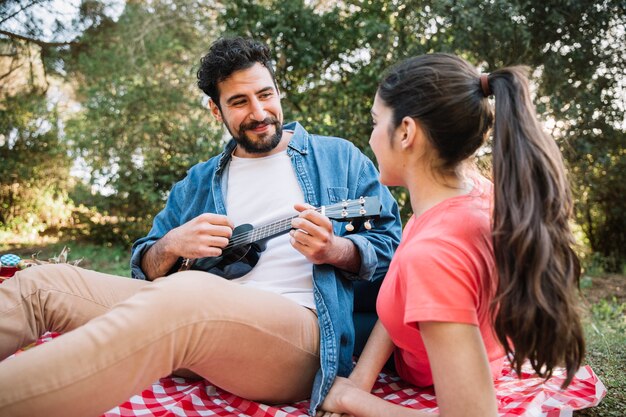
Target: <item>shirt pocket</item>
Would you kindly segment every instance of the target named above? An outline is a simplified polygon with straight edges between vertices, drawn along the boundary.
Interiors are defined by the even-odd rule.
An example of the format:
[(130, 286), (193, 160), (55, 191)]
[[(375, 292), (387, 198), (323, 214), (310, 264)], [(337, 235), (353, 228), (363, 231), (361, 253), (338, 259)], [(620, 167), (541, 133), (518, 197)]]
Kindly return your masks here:
[(328, 187), (328, 193), (329, 203), (332, 204), (340, 202), (347, 199), (348, 197), (349, 189), (346, 187)]

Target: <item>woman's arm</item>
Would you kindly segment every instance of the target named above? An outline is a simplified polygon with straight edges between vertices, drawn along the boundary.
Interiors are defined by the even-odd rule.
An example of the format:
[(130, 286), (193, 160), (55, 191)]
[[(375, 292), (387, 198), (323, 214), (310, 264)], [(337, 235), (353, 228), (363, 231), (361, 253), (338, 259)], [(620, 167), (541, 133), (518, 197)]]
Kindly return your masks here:
[(405, 417), (432, 417), (436, 415), (430, 413), (408, 408), (391, 403), (384, 400), (359, 388), (347, 378), (337, 377), (329, 393), (323, 403), (322, 407), (323, 411), (318, 411), (316, 417), (338, 417), (346, 414), (355, 417), (378, 417), (382, 416)]
[(478, 327), (469, 324), (436, 322), (420, 322), (419, 326), (423, 341), (427, 351), (432, 373), (440, 415), (447, 417), (455, 417), (459, 416), (470, 417), (486, 417), (497, 416), (497, 405), (493, 381), (485, 348)]
[[(322, 410), (318, 411), (317, 416), (332, 417), (339, 416), (345, 407), (339, 403), (343, 399), (357, 403), (362, 400), (368, 403), (374, 401), (374, 408), (371, 408), (373, 415), (379, 415), (374, 410), (386, 404), (377, 404), (378, 397), (369, 394), (381, 370), (393, 351), (394, 345), (382, 323), (378, 319), (371, 333), (354, 369), (348, 378), (337, 377), (334, 382), (322, 405)], [(331, 411), (338, 411), (340, 414), (335, 414)]]
[(380, 371), (393, 352), (394, 346), (392, 341), (382, 323), (378, 320), (375, 325), (361, 354), (356, 365), (349, 378), (355, 385), (366, 392), (370, 392), (377, 378)]
[[(422, 322), (419, 326), (427, 350), (433, 376), (440, 416), (445, 417), (497, 417), (496, 398), (488, 361), (480, 332), (476, 326), (456, 323)], [(348, 414), (357, 417), (366, 417), (389, 416), (408, 417), (433, 416), (433, 414), (408, 408), (387, 402), (361, 389), (349, 379), (337, 378), (322, 407), (325, 411)]]

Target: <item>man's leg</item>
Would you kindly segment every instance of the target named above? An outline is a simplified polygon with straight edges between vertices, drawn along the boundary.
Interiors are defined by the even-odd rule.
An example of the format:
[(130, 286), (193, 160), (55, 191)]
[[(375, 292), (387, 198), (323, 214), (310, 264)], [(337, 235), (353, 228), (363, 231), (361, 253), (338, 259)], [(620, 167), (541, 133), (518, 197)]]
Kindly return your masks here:
[(221, 387), (246, 398), (270, 402), (288, 402), (308, 397), (319, 362), (319, 337), (317, 319), (314, 313), (278, 295), (242, 286), (202, 272), (187, 271), (145, 285), (134, 295), (88, 323), (45, 344), (0, 363), (0, 416), (95, 416), (124, 401), (175, 369), (187, 368)]
[(114, 305), (132, 295), (147, 282), (100, 273), (64, 264), (30, 267), (18, 273), (12, 278), (3, 282), (0, 286), (0, 359), (4, 359), (18, 349), (35, 341), (46, 331), (65, 333), (82, 325), (93, 318), (106, 312)]

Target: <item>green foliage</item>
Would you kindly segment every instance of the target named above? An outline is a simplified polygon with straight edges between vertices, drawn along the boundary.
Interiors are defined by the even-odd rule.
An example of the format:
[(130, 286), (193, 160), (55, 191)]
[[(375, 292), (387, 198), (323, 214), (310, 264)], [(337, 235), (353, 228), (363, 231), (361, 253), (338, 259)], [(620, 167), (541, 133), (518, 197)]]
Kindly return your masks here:
[(59, 121), (55, 109), (49, 110), (43, 96), (38, 91), (30, 91), (6, 99), (0, 110), (0, 194), (0, 231), (11, 231), (15, 234), (35, 234), (51, 227), (58, 227), (67, 223), (70, 218), (71, 211), (68, 207), (69, 170), (71, 162), (65, 145), (59, 138)]
[[(222, 16), (227, 33), (253, 36), (265, 40), (275, 51), (278, 79), (286, 94), (284, 102), (286, 117), (301, 120), (311, 131), (348, 138), (372, 157), (366, 142), (369, 136), (369, 112), (378, 81), (385, 69), (405, 57), (435, 51), (457, 53), (488, 71), (504, 66), (523, 64), (531, 67), (536, 88), (535, 102), (541, 117), (556, 138), (568, 162), (576, 200), (576, 219), (582, 226), (592, 251), (599, 253), (608, 260), (607, 270), (618, 271), (626, 259), (626, 172), (623, 89), (626, 70), (626, 44), (622, 43), (626, 21), (622, 0), (593, 1), (467, 0), (420, 1), (412, 0), (402, 2), (378, 0), (338, 2), (295, 2), (235, 0), (228, 3)], [(399, 199), (407, 202), (402, 190), (392, 190)], [(405, 219), (410, 211), (406, 205), (402, 205)]]
[(413, 53), (427, 52), (428, 48), (423, 45), (424, 36), (414, 29), (420, 27), (427, 18), (427, 11), (423, 5), (409, 5), (391, 1), (343, 2), (336, 4), (298, 1), (290, 2), (268, 1), (262, 3), (246, 0), (228, 2), (223, 18), (227, 34), (251, 36), (265, 41), (273, 50), (276, 62), (278, 80), (285, 95), (284, 106), (287, 119), (298, 119), (317, 133), (346, 137), (368, 153), (367, 144), (371, 125), (369, 113), (377, 83), (383, 70), (402, 56)]
[(203, 48), (207, 47), (206, 36), (211, 33), (201, 27), (200, 22), (211, 24), (202, 9), (193, 1), (129, 3), (116, 24), (84, 35), (79, 49), (66, 59), (68, 71), (80, 82), (77, 86), (83, 108), (67, 122), (67, 137), (78, 157), (84, 159), (90, 168), (90, 181), (109, 191), (110, 196), (94, 201), (104, 214), (115, 216), (124, 230), (136, 223), (143, 223), (141, 230), (131, 234), (131, 240), (145, 233), (151, 219), (145, 216), (158, 212), (172, 184), (182, 178), (191, 165), (206, 159), (221, 149), (221, 129), (210, 121), (210, 116), (202, 104), (200, 91), (196, 89), (194, 68)]
[[(504, 65), (525, 64), (536, 70), (537, 93), (535, 101), (543, 121), (557, 121), (551, 129), (569, 164), (576, 204), (576, 218), (586, 235), (591, 250), (600, 254), (607, 260), (606, 271), (618, 271), (626, 258), (626, 205), (626, 159), (623, 154), (626, 143), (623, 86), (626, 69), (626, 44), (622, 41), (626, 22), (623, 0), (600, 1), (498, 1), (487, 3), (476, 0), (467, 2), (461, 9), (445, 5), (450, 2), (437, 3), (440, 11), (448, 11), (447, 19), (455, 36), (452, 44), (455, 50), (471, 51), (477, 62), (484, 62), (487, 71)], [(469, 36), (462, 34), (466, 30)]]
[[(84, 161), (89, 170), (89, 183), (72, 190), (59, 186), (51, 195), (71, 198), (103, 216), (96, 221), (81, 211), (73, 217), (96, 233), (125, 243), (144, 233), (173, 183), (182, 177), (188, 167), (220, 151), (222, 130), (210, 118), (194, 81), (198, 61), (212, 40), (222, 35), (248, 35), (265, 41), (273, 49), (286, 119), (300, 121), (312, 132), (348, 138), (371, 157), (368, 141), (370, 129), (369, 112), (377, 84), (384, 70), (404, 57), (434, 51), (455, 52), (487, 71), (507, 65), (524, 64), (532, 68), (535, 104), (547, 129), (552, 131), (568, 162), (576, 204), (576, 219), (584, 234), (584, 244), (603, 258), (603, 270), (618, 271), (626, 264), (626, 179), (624, 93), (626, 63), (624, 0), (591, 1), (481, 0), (373, 0), (325, 1), (232, 0), (221, 4), (199, 0), (128, 1), (118, 20), (111, 17), (108, 1), (83, 1), (72, 24), (55, 24), (55, 42), (42, 41), (44, 23), (27, 0), (11, 0), (0, 5), (0, 11), (25, 23), (21, 35), (35, 39), (30, 44), (39, 47), (46, 72), (63, 76), (74, 89), (79, 110), (76, 114), (62, 114), (67, 123), (64, 130), (51, 130), (61, 155), (71, 149), (73, 158)], [(40, 61), (32, 48), (22, 48), (23, 38), (8, 37), (17, 54), (28, 55), (31, 63)], [(405, 189), (393, 189), (406, 219), (411, 214)], [(28, 168), (16, 166), (41, 163), (26, 153), (17, 158), (14, 172)], [(59, 116), (40, 107), (39, 119), (57, 120)], [(36, 2), (56, 17), (50, 0)], [(91, 194), (93, 184), (102, 194)], [(24, 113), (18, 105), (15, 117)]]
[[(614, 259), (605, 257), (601, 254), (596, 252), (597, 253), (592, 253), (588, 256), (582, 258), (582, 262), (583, 268), (586, 274), (592, 277), (597, 276), (604, 275), (608, 272), (612, 272), (615, 271), (614, 263)], [(621, 270), (618, 271), (625, 275), (626, 275), (626, 263), (621, 265)]]
[(609, 326), (605, 329), (610, 332), (619, 332), (623, 333), (626, 332), (626, 303), (618, 303), (615, 297), (610, 300), (603, 299), (591, 307), (592, 319), (596, 322), (607, 322), (612, 324)]

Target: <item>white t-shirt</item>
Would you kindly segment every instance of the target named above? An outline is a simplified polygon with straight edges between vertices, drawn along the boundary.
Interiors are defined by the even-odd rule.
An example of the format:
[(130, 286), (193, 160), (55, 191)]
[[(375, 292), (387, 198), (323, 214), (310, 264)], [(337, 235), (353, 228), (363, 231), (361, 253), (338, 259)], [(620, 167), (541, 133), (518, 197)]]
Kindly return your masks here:
[[(293, 204), (305, 202), (288, 154), (284, 151), (267, 157), (255, 158), (240, 158), (233, 155), (229, 165), (226, 203), (227, 215), (234, 225), (251, 224), (256, 227), (298, 215)], [(312, 281), (312, 264), (290, 244), (290, 237), (287, 233), (267, 241), (267, 248), (262, 252), (258, 264), (247, 274), (232, 281), (280, 294), (308, 308), (315, 308)]]

